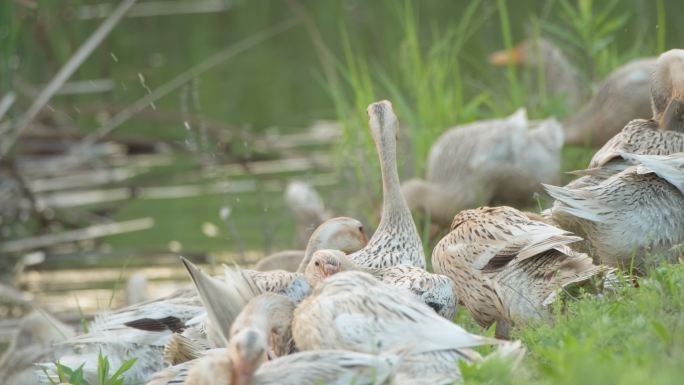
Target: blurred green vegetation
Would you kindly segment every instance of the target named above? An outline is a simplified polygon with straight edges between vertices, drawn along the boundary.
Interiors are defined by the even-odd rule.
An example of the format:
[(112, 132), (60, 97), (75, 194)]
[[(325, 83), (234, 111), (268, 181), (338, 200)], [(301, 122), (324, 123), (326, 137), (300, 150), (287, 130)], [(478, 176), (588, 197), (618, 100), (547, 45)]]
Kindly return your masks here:
[[(356, 0), (306, 1), (270, 1), (232, 2), (228, 11), (213, 13), (125, 18), (71, 79), (111, 78), (117, 86), (109, 94), (81, 96), (55, 96), (49, 107), (65, 114), (75, 129), (90, 131), (98, 128), (99, 115), (106, 107), (122, 108), (220, 50), (284, 20), (303, 17), (306, 21), (226, 62), (155, 103), (158, 111), (198, 115), (224, 124), (234, 132), (261, 133), (274, 128), (282, 132), (295, 132), (319, 118), (338, 119), (344, 126), (344, 145), (328, 150), (336, 156), (341, 184), (325, 192), (338, 214), (359, 216), (372, 227), (381, 197), (376, 156), (366, 128), (365, 106), (376, 99), (391, 98), (403, 125), (400, 171), (403, 178), (422, 174), (429, 145), (445, 128), (474, 120), (504, 116), (525, 104), (532, 119), (555, 115), (561, 118), (569, 114), (561, 101), (531, 95), (542, 93), (544, 80), (538, 71), (521, 68), (494, 68), (487, 63), (487, 56), (493, 51), (516, 44), (528, 36), (544, 36), (560, 46), (583, 75), (589, 90), (612, 69), (633, 58), (654, 55), (665, 49), (682, 45), (684, 26), (678, 19), (684, 12), (684, 3), (672, 0), (564, 0), (390, 1), (361, 2)], [(136, 200), (119, 205), (114, 212), (115, 220), (153, 216), (156, 220), (155, 229), (110, 237), (105, 240), (115, 251), (166, 250), (170, 241), (177, 241), (189, 252), (279, 249), (292, 247), (292, 222), (277, 192), (152, 201)], [(20, 83), (36, 86), (46, 83), (102, 20), (79, 20), (79, 8), (104, 2), (100, 0), (37, 1), (35, 9), (10, 0), (0, 4), (0, 90), (20, 89)], [(114, 136), (141, 136), (168, 140), (184, 153), (162, 174), (152, 174), (137, 181), (147, 186), (196, 171), (204, 156), (223, 155), (224, 147), (189, 145), (197, 139), (181, 124), (160, 123), (135, 117), (114, 131)], [(577, 147), (564, 150), (564, 170), (582, 168), (593, 150)], [(32, 100), (29, 94), (21, 93), (9, 116), (16, 118)], [(213, 239), (202, 234), (201, 225), (214, 222), (222, 231)], [(218, 213), (224, 205), (232, 208), (231, 225), (222, 224)], [(249, 153), (248, 144), (237, 141), (232, 150)]]

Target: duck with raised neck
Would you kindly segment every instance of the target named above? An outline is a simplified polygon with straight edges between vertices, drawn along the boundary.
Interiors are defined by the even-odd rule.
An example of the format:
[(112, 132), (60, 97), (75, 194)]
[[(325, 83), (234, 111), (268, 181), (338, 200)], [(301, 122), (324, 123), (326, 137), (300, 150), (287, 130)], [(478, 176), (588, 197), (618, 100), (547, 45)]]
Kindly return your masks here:
[(425, 257), (420, 238), (406, 201), (402, 193), (397, 168), (396, 150), (398, 131), (398, 120), (389, 101), (382, 101), (371, 104), (367, 109), (371, 134), (376, 146), (380, 162), (383, 190), (383, 204), (381, 218), (378, 228), (366, 246), (357, 252), (350, 254), (349, 258), (358, 265), (366, 267), (375, 268), (402, 265), (408, 265), (425, 268)]

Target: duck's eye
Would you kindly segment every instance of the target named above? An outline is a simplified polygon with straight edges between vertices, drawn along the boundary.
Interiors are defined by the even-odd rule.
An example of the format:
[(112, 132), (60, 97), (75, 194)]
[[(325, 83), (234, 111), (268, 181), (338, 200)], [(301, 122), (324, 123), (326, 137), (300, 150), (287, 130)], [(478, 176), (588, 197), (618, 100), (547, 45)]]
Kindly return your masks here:
[(315, 266), (319, 266), (320, 264), (317, 260), (315, 263)]
[(363, 232), (363, 226), (359, 226), (358, 229), (360, 232)]

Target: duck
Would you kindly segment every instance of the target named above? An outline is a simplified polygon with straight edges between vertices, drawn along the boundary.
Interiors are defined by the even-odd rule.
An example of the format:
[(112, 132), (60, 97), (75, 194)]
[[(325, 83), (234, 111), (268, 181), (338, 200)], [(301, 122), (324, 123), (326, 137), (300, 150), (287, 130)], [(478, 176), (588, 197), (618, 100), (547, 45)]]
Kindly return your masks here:
[(614, 269), (594, 264), (592, 258), (585, 254), (573, 251), (566, 245), (582, 240), (577, 236), (543, 222), (532, 220), (522, 212), (512, 207), (500, 206), (465, 210), (454, 217), (450, 233), (440, 240), (433, 250), (432, 261), (434, 270), (451, 278), (455, 284), (457, 295), (479, 325), (486, 328), (496, 322), (498, 337), (507, 338), (512, 324), (536, 322), (548, 319), (550, 315), (549, 307), (559, 296), (560, 292), (569, 292), (571, 288), (590, 287), (595, 280), (614, 279)]
[(583, 100), (585, 92), (582, 86), (585, 82), (581, 74), (562, 51), (551, 41), (542, 37), (524, 39), (509, 51), (504, 50), (496, 51), (489, 55), (489, 63), (496, 66), (505, 66), (509, 63), (543, 71), (545, 81), (544, 83), (546, 95), (563, 99), (568, 110), (572, 111), (579, 107)]
[(510, 51), (498, 51), (491, 54), (489, 60), (491, 64), (501, 66), (510, 63), (543, 70), (547, 95), (565, 98), (566, 110), (572, 113), (563, 121), (566, 144), (602, 146), (616, 134), (632, 119), (646, 119), (651, 116), (650, 101), (650, 79), (656, 65), (656, 57), (649, 57), (634, 59), (614, 70), (602, 81), (589, 101), (585, 103), (586, 92), (581, 87), (585, 82), (565, 54), (547, 38), (529, 38), (520, 43)]
[[(339, 349), (374, 354), (410, 347), (405, 359), (412, 357), (420, 362), (420, 357), (430, 362), (434, 372), (408, 367), (397, 369), (410, 378), (413, 371), (424, 374), (448, 376), (454, 381), (459, 379), (457, 361), (473, 362), (480, 360), (482, 356), (470, 349), (477, 346), (505, 344), (505, 342), (469, 333), (456, 324), (438, 315), (427, 306), (409, 293), (383, 283), (368, 273), (359, 271), (345, 271), (331, 276), (315, 287), (311, 295), (296, 307), (292, 326), (293, 336), (296, 346), (302, 351), (312, 351), (324, 349)], [(447, 372), (441, 373), (440, 368), (444, 368)], [(520, 349), (510, 349), (518, 353)]]
[(652, 79), (651, 87), (652, 115), (651, 119), (636, 119), (631, 121), (617, 134), (606, 143), (591, 159), (589, 168), (606, 168), (609, 164), (616, 170), (622, 169), (613, 167), (617, 164), (628, 165), (621, 158), (620, 154), (625, 153), (651, 155), (667, 155), (679, 152), (684, 152), (684, 50), (674, 49), (666, 52), (658, 57)]
[[(622, 153), (665, 155), (684, 151), (684, 123), (677, 123), (682, 121), (684, 114), (684, 83), (680, 78), (684, 70), (684, 50), (674, 50), (666, 51), (657, 59), (651, 82), (651, 93), (652, 117), (648, 119), (635, 119), (626, 124), (622, 130), (608, 141), (593, 156), (586, 170), (577, 170), (570, 173), (581, 177), (568, 183), (566, 187), (572, 189), (579, 189), (597, 184), (614, 174), (619, 172), (631, 166), (630, 162), (620, 158)], [(559, 226), (570, 225), (560, 219)], [(549, 209), (543, 214), (551, 219)]]
[[(152, 329), (156, 329), (155, 320), (168, 319), (181, 325), (185, 322), (197, 317), (204, 313), (200, 299), (194, 288), (187, 288), (163, 298), (121, 310), (105, 318), (110, 319), (106, 322), (116, 328), (120, 325), (144, 329), (148, 326), (145, 322), (150, 321)], [(358, 220), (347, 217), (339, 217), (327, 220), (316, 229), (309, 241), (306, 252), (309, 255), (322, 248), (334, 248), (349, 252), (360, 249), (367, 243), (367, 238), (363, 230), (363, 225)], [(261, 292), (276, 292), (289, 296), (293, 301), (297, 302), (307, 295), (310, 289), (310, 281), (304, 276), (304, 272), (296, 273), (279, 270), (269, 271), (257, 271), (244, 269), (240, 273), (248, 275)], [(183, 317), (178, 317), (175, 313), (183, 314), (189, 310), (185, 307), (190, 307), (196, 311), (188, 314)], [(101, 321), (99, 329), (108, 329)], [(181, 308), (177, 309), (174, 307), (176, 300)], [(224, 274), (230, 274), (230, 270), (224, 270)], [(183, 258), (185, 264), (190, 262)], [(174, 331), (172, 326), (169, 331)]]
[[(205, 314), (200, 300), (193, 288), (182, 288), (166, 296), (110, 312), (100, 312), (90, 324), (87, 333), (67, 338), (62, 345), (65, 349), (61, 351), (58, 358), (60, 363), (68, 367), (75, 368), (83, 365), (84, 379), (91, 383), (97, 383), (98, 357), (100, 352), (107, 357), (112, 367), (120, 367), (124, 362), (132, 357), (136, 357), (136, 363), (126, 373), (127, 380), (136, 383), (144, 383), (155, 373), (164, 367), (163, 354), (165, 346), (171, 339), (174, 333), (178, 333), (191, 326)], [(50, 376), (55, 376), (53, 362), (44, 362), (39, 365), (46, 369)], [(40, 383), (46, 385), (51, 383), (46, 379)]]
[(383, 100), (369, 105), (367, 111), (369, 118), (369, 128), (379, 157), (382, 179), (383, 203), (380, 222), (375, 232), (365, 247), (354, 253), (349, 254), (349, 258), (360, 267), (378, 268), (401, 265), (409, 265), (425, 269), (425, 256), (421, 240), (407, 203), (401, 190), (399, 177), (397, 169), (397, 155), (396, 150), (398, 134), (398, 120), (389, 101)]
[(0, 358), (0, 377), (5, 385), (21, 385), (39, 382), (40, 376), (35, 373), (35, 362), (55, 361), (66, 350), (58, 344), (75, 335), (75, 331), (70, 327), (42, 309), (36, 308), (22, 318), (6, 350)]
[[(219, 335), (220, 339), (216, 347), (226, 347), (231, 336), (242, 326), (258, 324), (273, 333), (272, 338), (276, 338), (281, 343), (273, 344), (275, 352), (282, 354), (289, 350), (286, 346), (290, 339), (287, 331), (276, 332), (281, 324), (289, 325), (295, 304), (299, 301), (299, 297), (283, 294), (279, 294), (271, 288), (266, 288), (258, 283), (258, 278), (248, 270), (224, 268), (225, 279), (222, 281), (206, 274), (185, 258), (180, 258), (191, 278), (206, 312), (209, 321), (208, 330), (215, 329), (215, 335)], [(315, 285), (315, 276), (307, 277), (310, 284)]]
[(549, 195), (556, 200), (550, 211), (551, 218), (565, 228), (573, 229), (587, 240), (587, 246), (601, 263), (628, 269), (633, 269), (638, 273), (645, 273), (645, 268), (663, 259), (673, 262), (683, 255), (678, 245), (684, 243), (684, 151), (669, 155), (645, 155), (625, 153), (617, 153), (622, 162), (631, 162), (631, 166), (594, 184), (577, 187), (544, 186)]
[(290, 272), (303, 272), (311, 256), (315, 251), (326, 248), (340, 250), (348, 254), (360, 250), (368, 243), (368, 239), (364, 231), (364, 227), (362, 223), (356, 219), (349, 217), (337, 217), (327, 220), (317, 227), (311, 235), (307, 244), (306, 250), (301, 251), (297, 250), (283, 251), (272, 254), (260, 260), (257, 264), (254, 269), (258, 271), (283, 270)]
[(185, 385), (276, 385), (316, 385), (320, 384), (339, 385), (357, 384), (362, 385), (391, 385), (391, 377), (401, 360), (401, 356), (394, 353), (388, 353), (377, 355), (339, 350), (330, 350), (299, 352), (266, 362), (267, 341), (264, 334), (259, 328), (248, 328), (242, 330), (231, 339), (229, 348), (222, 354), (213, 354), (193, 362), (185, 380)]
[(566, 143), (575, 145), (592, 146), (602, 146), (622, 130), (629, 121), (636, 119), (645, 119), (651, 116), (650, 89), (650, 79), (655, 68), (657, 59), (653, 57), (632, 60), (614, 70), (600, 85), (589, 101), (576, 111), (572, 110), (568, 117), (563, 121)]
[(313, 232), (320, 224), (331, 217), (330, 213), (326, 211), (324, 201), (316, 189), (309, 183), (298, 180), (294, 180), (288, 183), (284, 193), (284, 200), (287, 207), (295, 219), (296, 225), (296, 234), (297, 244), (301, 247), (305, 247)]
[[(148, 385), (158, 385), (175, 383), (196, 384), (211, 384), (215, 382), (222, 384), (279, 384), (290, 380), (297, 384), (336, 383), (331, 381), (351, 380), (349, 375), (353, 374), (364, 383), (373, 376), (362, 365), (353, 370), (354, 365), (344, 364), (349, 359), (362, 359), (374, 364), (393, 363), (386, 358), (351, 352), (333, 351), (322, 351), (288, 354), (293, 351), (290, 342), (292, 317), (294, 305), (287, 297), (271, 293), (262, 293), (253, 297), (234, 320), (222, 319), (224, 315), (233, 312), (233, 300), (222, 300), (217, 296), (207, 296), (206, 290), (211, 288), (211, 278), (190, 265), (189, 270), (201, 294), (210, 318), (215, 321), (222, 322), (230, 326), (229, 331), (223, 327), (217, 329), (227, 343), (223, 348), (203, 350), (198, 349), (193, 359), (161, 370), (152, 377)], [(235, 275), (231, 281), (236, 283), (235, 289), (255, 286), (246, 275)], [(266, 358), (272, 360), (262, 366)], [(288, 370), (288, 374), (284, 376), (283, 370)], [(387, 370), (387, 375), (391, 374), (393, 370)]]
[(226, 269), (226, 285), (202, 272), (187, 260), (183, 260), (200, 296), (210, 322), (206, 324), (206, 335), (213, 331), (219, 342), (216, 348), (211, 348), (206, 341), (206, 337), (197, 332), (191, 336), (186, 334), (189, 329), (180, 334), (174, 334), (170, 343), (166, 345), (164, 352), (164, 360), (172, 366), (162, 370), (151, 377), (150, 382), (164, 384), (170, 381), (178, 381), (186, 377), (192, 362), (203, 357), (210, 357), (229, 348), (229, 341), (242, 330), (248, 328), (258, 328), (268, 337), (267, 356), (271, 359), (294, 352), (291, 335), (291, 323), (295, 304), (287, 296), (261, 291), (248, 275), (230, 269)]
[(411, 293), (431, 308), (438, 314), (447, 319), (453, 319), (456, 313), (457, 300), (454, 290), (454, 284), (451, 279), (443, 275), (430, 273), (423, 269), (414, 266), (402, 265), (383, 268), (366, 268), (357, 265), (342, 252), (338, 250), (320, 250), (314, 253), (311, 263), (307, 267), (307, 275), (317, 282), (321, 282), (334, 274), (344, 271), (363, 271), (373, 275), (376, 279), (393, 287), (405, 290)]
[[(257, 327), (268, 336), (268, 353), (269, 359), (289, 354), (295, 351), (291, 336), (291, 325), (293, 312), (295, 306), (287, 296), (271, 293), (260, 293), (251, 298), (234, 319), (221, 319), (219, 315), (209, 315), (211, 319), (225, 321), (229, 328), (229, 334), (220, 336), (227, 342), (244, 328)], [(203, 341), (201, 336), (190, 338), (183, 334), (175, 334), (170, 343), (165, 347), (164, 360), (172, 365), (178, 365), (205, 355), (213, 350)], [(213, 303), (211, 307), (205, 307), (209, 313), (226, 305), (231, 306), (231, 301), (226, 301), (221, 303)], [(219, 328), (218, 332), (222, 334), (223, 328)]]
[(424, 211), (432, 222), (443, 228), (447, 228), (454, 216), (461, 210), (497, 201), (513, 204), (528, 203), (536, 191), (540, 190), (539, 182), (553, 183), (560, 180), (560, 152), (563, 145), (563, 133), (560, 124), (554, 119), (535, 122), (528, 121), (525, 110), (520, 109), (505, 119), (484, 120), (452, 128), (443, 133), (432, 146), (429, 153), (426, 172), (426, 180), (414, 179), (405, 182), (401, 189), (412, 212)]
[[(88, 378), (95, 378), (97, 371), (97, 355), (100, 350), (114, 363), (122, 363), (131, 356), (139, 357), (137, 363), (127, 374), (131, 381), (144, 383), (163, 366), (165, 356), (168, 362), (183, 361), (179, 357), (188, 353), (183, 349), (183, 337), (199, 340), (202, 347), (213, 348), (225, 346), (225, 342), (210, 325), (205, 308), (195, 288), (182, 288), (166, 296), (117, 310), (98, 314), (89, 329), (88, 333), (68, 339), (65, 343), (72, 347), (72, 351), (60, 358), (61, 362), (70, 367), (77, 367), (85, 361), (84, 372)], [(242, 270), (241, 274), (247, 275), (256, 287), (251, 291), (240, 290), (230, 287), (227, 291), (240, 293), (244, 296), (234, 298), (233, 313), (226, 318), (234, 319), (239, 312), (256, 293), (271, 292), (283, 294), (295, 302), (301, 301), (311, 291), (311, 285), (304, 274), (281, 271), (266, 271)], [(361, 223), (351, 218), (336, 218), (325, 222), (319, 227), (310, 241), (310, 252), (322, 247), (334, 247), (346, 250), (358, 248), (367, 241)], [(220, 278), (221, 286), (230, 285), (231, 279)]]

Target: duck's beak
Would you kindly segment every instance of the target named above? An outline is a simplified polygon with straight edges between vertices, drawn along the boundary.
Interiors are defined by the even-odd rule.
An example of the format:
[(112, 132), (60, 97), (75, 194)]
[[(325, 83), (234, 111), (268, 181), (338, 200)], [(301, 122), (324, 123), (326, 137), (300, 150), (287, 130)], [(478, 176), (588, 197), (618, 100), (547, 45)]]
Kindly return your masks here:
[(662, 129), (681, 132), (684, 132), (684, 97), (673, 97), (670, 101), (661, 118), (660, 125)]
[(323, 271), (326, 278), (331, 276), (339, 272), (340, 271), (340, 267), (335, 265), (329, 264), (325, 264), (323, 267)]
[(361, 232), (361, 239), (364, 245), (368, 243), (368, 238), (366, 234), (364, 233), (366, 232)]
[(500, 50), (493, 53), (489, 55), (489, 63), (496, 66), (505, 66), (511, 63), (517, 65), (523, 63), (524, 56), (521, 48), (518, 46), (510, 50)]

